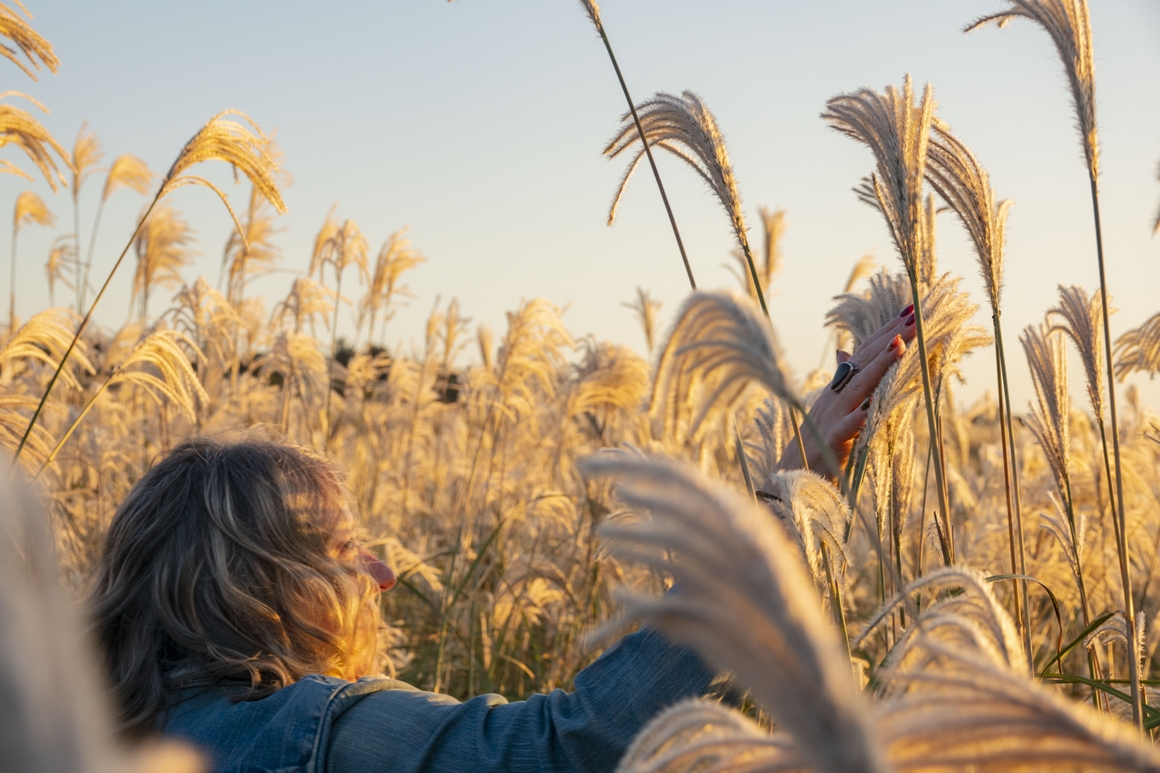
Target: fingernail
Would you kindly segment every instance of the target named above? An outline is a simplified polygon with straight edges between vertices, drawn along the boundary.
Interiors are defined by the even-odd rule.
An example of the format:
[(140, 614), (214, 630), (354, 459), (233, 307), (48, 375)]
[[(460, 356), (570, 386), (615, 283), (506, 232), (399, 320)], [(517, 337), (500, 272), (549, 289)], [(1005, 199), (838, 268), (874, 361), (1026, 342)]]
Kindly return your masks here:
[(866, 397), (860, 406), (862, 411), (866, 411), (870, 408), (871, 401), (870, 397)]
[(905, 326), (911, 326), (915, 324), (915, 315), (911, 314), (905, 321)]
[(896, 335), (893, 339), (891, 343), (891, 347), (896, 349), (903, 350), (905, 349), (905, 345), (900, 335)]
[(904, 317), (908, 314), (912, 312), (914, 307), (913, 303), (902, 310), (899, 315), (900, 317)]

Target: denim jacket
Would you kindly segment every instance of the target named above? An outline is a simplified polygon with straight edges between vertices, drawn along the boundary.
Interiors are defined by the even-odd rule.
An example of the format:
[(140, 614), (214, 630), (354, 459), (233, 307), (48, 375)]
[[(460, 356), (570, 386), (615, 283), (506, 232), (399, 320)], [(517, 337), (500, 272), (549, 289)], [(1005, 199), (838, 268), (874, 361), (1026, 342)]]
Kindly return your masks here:
[(691, 650), (671, 644), (658, 633), (644, 630), (623, 638), (577, 676), (573, 693), (557, 690), (512, 703), (497, 695), (482, 695), (462, 703), (445, 695), (424, 692), (396, 680), (369, 677), (353, 683), (317, 675), (309, 676), (262, 699), (237, 703), (219, 691), (208, 691), (176, 704), (165, 717), (164, 734), (188, 740), (211, 754), (214, 773), (292, 772), (315, 773), (547, 773), (612, 771), (633, 738), (654, 714), (680, 700), (706, 692), (713, 675)]

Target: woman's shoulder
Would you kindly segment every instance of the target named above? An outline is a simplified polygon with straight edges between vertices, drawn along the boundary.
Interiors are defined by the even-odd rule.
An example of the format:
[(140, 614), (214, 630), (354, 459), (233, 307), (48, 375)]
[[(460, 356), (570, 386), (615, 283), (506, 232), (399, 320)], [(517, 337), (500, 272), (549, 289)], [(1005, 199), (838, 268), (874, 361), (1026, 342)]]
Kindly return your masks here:
[(260, 699), (240, 700), (238, 694), (219, 688), (184, 691), (171, 705), (162, 720), (164, 735), (183, 739), (206, 751), (211, 756), (215, 773), (255, 769), (299, 768), (306, 771), (323, 769), (318, 761), (328, 746), (331, 724), (351, 707), (369, 695), (385, 691), (417, 692), (413, 686), (390, 678), (365, 678), (353, 682), (322, 675), (309, 675)]

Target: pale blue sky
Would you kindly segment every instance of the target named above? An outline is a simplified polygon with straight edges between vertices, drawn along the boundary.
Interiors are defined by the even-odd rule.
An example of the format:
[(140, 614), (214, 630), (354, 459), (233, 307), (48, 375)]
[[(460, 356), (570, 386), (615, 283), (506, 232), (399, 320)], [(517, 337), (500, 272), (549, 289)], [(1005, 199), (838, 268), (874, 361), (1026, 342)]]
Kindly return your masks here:
[[(621, 306), (640, 284), (665, 301), (666, 323), (688, 289), (659, 199), (647, 174), (636, 177), (614, 228), (604, 226), (606, 207), (622, 167), (599, 156), (625, 106), (602, 46), (575, 0), (292, 1), (199, 2), (29, 0), (36, 28), (52, 42), (63, 65), (33, 84), (9, 66), (5, 89), (24, 89), (52, 109), (43, 122), (67, 146), (86, 119), (102, 139), (107, 156), (133, 152), (162, 172), (201, 123), (223, 108), (238, 108), (278, 135), (293, 180), (281, 237), (287, 270), (304, 270), (314, 234), (332, 204), (359, 224), (376, 249), (391, 232), (410, 224), (410, 238), (430, 259), (409, 278), (418, 299), (399, 312), (387, 335), (391, 344), (418, 339), (435, 296), (459, 298), (464, 313), (502, 333), (505, 313), (525, 298), (542, 296), (564, 306), (571, 331), (644, 348), (632, 314)], [(1005, 325), (1010, 337), (1054, 303), (1057, 283), (1097, 286), (1086, 179), (1061, 69), (1046, 34), (1026, 22), (963, 36), (963, 23), (1003, 5), (997, 0), (830, 0), (824, 3), (739, 0), (610, 0), (603, 5), (604, 19), (635, 97), (689, 88), (703, 96), (724, 129), (752, 226), (758, 204), (788, 209), (783, 269), (770, 300), (774, 321), (799, 375), (817, 364), (825, 341), (822, 318), (855, 259), (869, 250), (892, 269), (897, 264), (881, 221), (849, 190), (872, 168), (869, 152), (827, 128), (818, 116), (828, 97), (858, 88), (900, 83), (905, 72), (934, 85), (940, 113), (990, 170), (998, 196), (1015, 199), (1009, 231)], [(1109, 281), (1120, 313), (1112, 319), (1115, 334), (1160, 311), (1160, 245), (1148, 228), (1160, 203), (1160, 4), (1152, 0), (1093, 1)], [(723, 265), (732, 246), (727, 220), (707, 191), (679, 164), (666, 158), (661, 165), (700, 286), (733, 286)], [(230, 221), (208, 191), (185, 188), (171, 200), (197, 228), (201, 255), (195, 270), (215, 282)], [(21, 234), (17, 309), (23, 316), (48, 304), (43, 265), (52, 234), (30, 226)], [(102, 276), (129, 234), (142, 199), (122, 191), (105, 210), (94, 273)], [(950, 216), (941, 217), (941, 267), (965, 274), (973, 291), (981, 287), (960, 229)], [(97, 318), (116, 325), (127, 315), (132, 264), (124, 267)], [(972, 395), (991, 384), (993, 360), (984, 352), (968, 367)], [(284, 295), (291, 277), (285, 273), (255, 285), (271, 306)], [(71, 231), (71, 201), (34, 185)], [(89, 231), (100, 178), (82, 193), (82, 234)], [(0, 178), (0, 205), (9, 206), (25, 182)], [(1029, 394), (1024, 366), (1013, 375), (1019, 403)], [(0, 218), (0, 239), (7, 239), (10, 218)], [(229, 186), (240, 206), (247, 191)]]

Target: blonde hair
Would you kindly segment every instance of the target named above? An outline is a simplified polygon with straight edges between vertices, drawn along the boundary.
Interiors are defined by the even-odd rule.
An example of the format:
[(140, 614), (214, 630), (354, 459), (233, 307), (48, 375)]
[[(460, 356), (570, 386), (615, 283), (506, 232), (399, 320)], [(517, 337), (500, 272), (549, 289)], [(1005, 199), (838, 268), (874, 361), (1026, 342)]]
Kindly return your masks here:
[(333, 466), (304, 449), (265, 440), (220, 441), (198, 437), (178, 445), (137, 483), (116, 512), (106, 538), (91, 599), (97, 637), (121, 711), (122, 730), (131, 737), (150, 733), (177, 691), (197, 687), (219, 687), (240, 701), (262, 697), (315, 672), (351, 679), (368, 647), (375, 648), (379, 621), (376, 588), (367, 574), (332, 556), (327, 546), (331, 528), (343, 516), (344, 500), (341, 482)]

